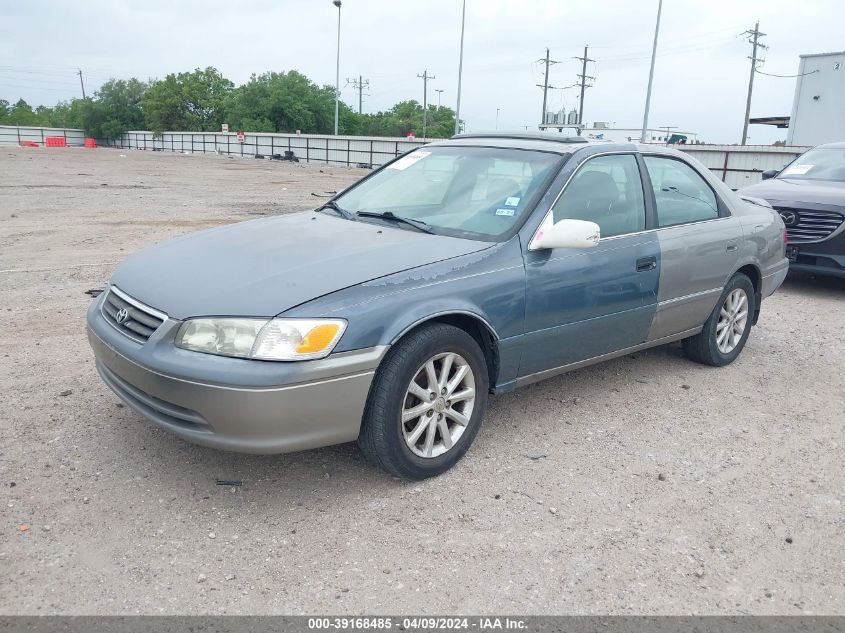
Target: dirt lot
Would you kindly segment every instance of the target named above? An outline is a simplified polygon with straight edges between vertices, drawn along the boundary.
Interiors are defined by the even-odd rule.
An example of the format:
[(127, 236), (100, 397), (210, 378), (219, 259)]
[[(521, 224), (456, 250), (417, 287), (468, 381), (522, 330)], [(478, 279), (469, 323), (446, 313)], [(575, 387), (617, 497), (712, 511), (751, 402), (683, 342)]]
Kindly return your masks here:
[[(359, 170), (249, 160), (98, 149), (0, 149), (0, 502), (0, 614), (268, 613), (667, 613), (845, 614), (845, 467), (845, 282), (792, 278), (767, 304), (741, 358), (726, 369), (705, 368), (686, 360), (677, 344), (640, 353), (495, 398), (476, 443), (460, 466), (438, 479), (417, 484), (394, 480), (366, 464), (353, 444), (278, 457), (245, 456), (196, 447), (152, 427), (119, 402), (96, 375), (83, 327), (89, 288), (102, 287), (118, 260), (145, 245), (199, 228), (314, 206), (316, 193), (335, 190), (363, 175)], [(243, 480), (242, 487), (218, 487), (216, 479)]]

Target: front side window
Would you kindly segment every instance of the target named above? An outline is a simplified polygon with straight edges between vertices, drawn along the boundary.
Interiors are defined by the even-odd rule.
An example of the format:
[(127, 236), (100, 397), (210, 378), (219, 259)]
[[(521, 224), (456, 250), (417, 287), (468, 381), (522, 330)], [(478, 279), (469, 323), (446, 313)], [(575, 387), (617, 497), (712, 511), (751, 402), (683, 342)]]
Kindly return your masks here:
[(589, 160), (575, 174), (553, 208), (554, 223), (564, 219), (576, 219), (594, 222), (599, 225), (602, 238), (631, 233), (644, 230), (646, 215), (642, 184), (636, 159), (632, 154), (600, 156)]
[(714, 192), (702, 177), (691, 167), (679, 160), (645, 155), (644, 160), (654, 191), (658, 222), (658, 226), (663, 227), (714, 219), (719, 217), (717, 200)]
[[(435, 146), (421, 148), (406, 155), (336, 198), (337, 205), (352, 213), (379, 213), (390, 212), (394, 215), (424, 222), (436, 233), (486, 241), (499, 241), (516, 229), (523, 219), (533, 198), (545, 187), (564, 157), (558, 154), (515, 149), (451, 146)], [(379, 221), (361, 216), (361, 221)]]

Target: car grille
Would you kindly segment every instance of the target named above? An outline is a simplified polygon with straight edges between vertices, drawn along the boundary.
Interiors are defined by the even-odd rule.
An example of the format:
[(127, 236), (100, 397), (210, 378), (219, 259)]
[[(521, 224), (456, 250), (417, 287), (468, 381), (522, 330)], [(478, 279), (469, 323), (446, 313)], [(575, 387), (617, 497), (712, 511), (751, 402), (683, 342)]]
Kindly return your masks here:
[(127, 336), (139, 342), (146, 342), (167, 317), (162, 313), (133, 299), (118, 289), (112, 286), (108, 290), (101, 306), (101, 310), (104, 317), (112, 326)]
[(802, 209), (782, 207), (775, 207), (783, 219), (786, 227), (789, 242), (796, 243), (821, 241), (830, 236), (842, 224), (845, 219), (842, 214), (832, 211)]

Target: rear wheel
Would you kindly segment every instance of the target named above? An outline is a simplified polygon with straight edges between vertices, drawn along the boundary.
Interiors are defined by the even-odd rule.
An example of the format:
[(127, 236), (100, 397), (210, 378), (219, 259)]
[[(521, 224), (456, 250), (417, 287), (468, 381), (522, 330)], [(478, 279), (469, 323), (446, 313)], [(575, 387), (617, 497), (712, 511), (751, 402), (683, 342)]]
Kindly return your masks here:
[(755, 307), (755, 294), (753, 285), (748, 277), (741, 273), (737, 273), (731, 279), (725, 288), (716, 306), (699, 334), (683, 340), (683, 347), (687, 355), (695, 361), (713, 366), (723, 366), (733, 362), (743, 349), (749, 335)]
[(377, 371), (365, 411), (358, 444), (369, 460), (392, 474), (409, 479), (422, 479), (440, 474), (450, 468), (465, 454), (478, 432), (487, 402), (488, 382), (486, 363), (478, 343), (466, 332), (451, 325), (435, 323), (421, 328), (404, 338), (392, 348)]

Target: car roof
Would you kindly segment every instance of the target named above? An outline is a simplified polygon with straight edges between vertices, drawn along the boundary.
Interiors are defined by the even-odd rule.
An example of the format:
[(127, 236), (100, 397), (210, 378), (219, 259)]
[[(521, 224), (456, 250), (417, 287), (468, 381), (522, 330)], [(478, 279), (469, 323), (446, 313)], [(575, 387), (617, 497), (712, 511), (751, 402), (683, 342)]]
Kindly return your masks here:
[(816, 149), (820, 148), (825, 149), (845, 149), (845, 142), (834, 142), (830, 143), (824, 144), (816, 146)]
[(677, 156), (685, 156), (682, 152), (662, 145), (618, 142), (586, 139), (582, 137), (575, 137), (552, 133), (526, 132), (489, 132), (487, 133), (466, 133), (456, 135), (447, 140), (432, 142), (431, 146), (474, 146), (497, 147), (509, 149), (523, 149), (563, 154), (619, 152), (636, 152)]

